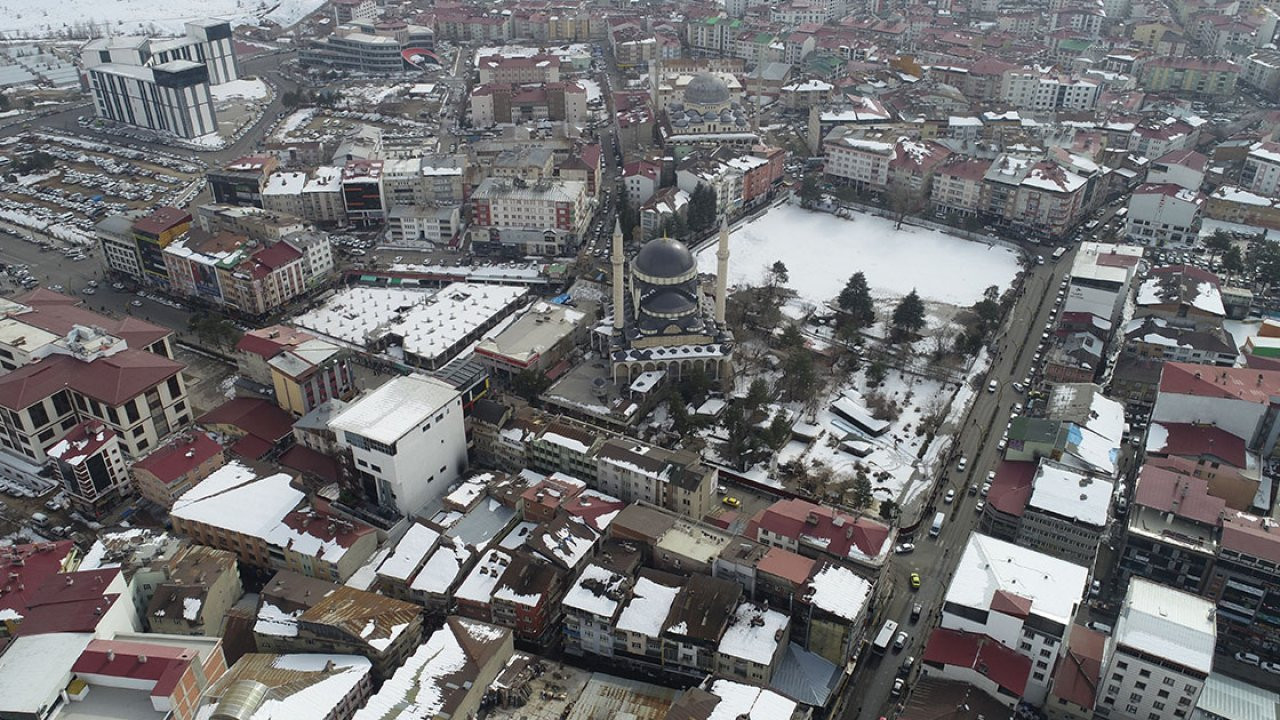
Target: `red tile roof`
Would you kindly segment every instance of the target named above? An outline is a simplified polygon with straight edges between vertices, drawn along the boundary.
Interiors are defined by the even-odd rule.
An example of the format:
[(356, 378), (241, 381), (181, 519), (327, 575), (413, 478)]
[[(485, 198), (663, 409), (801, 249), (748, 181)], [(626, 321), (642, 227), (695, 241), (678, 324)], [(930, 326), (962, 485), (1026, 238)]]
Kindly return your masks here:
[(774, 534), (793, 539), (814, 538), (827, 553), (840, 557), (850, 557), (850, 552), (867, 557), (877, 557), (884, 549), (890, 534), (889, 526), (865, 517), (856, 518), (828, 507), (797, 499), (790, 499), (776, 502), (753, 517), (748, 526), (747, 536), (759, 540), (758, 531), (763, 528)]
[(1208, 495), (1208, 481), (1203, 478), (1178, 473), (1171, 470), (1146, 464), (1140, 471), (1136, 486), (1134, 503), (1163, 512), (1171, 512), (1180, 517), (1212, 526), (1219, 526), (1221, 516), (1225, 509), (1225, 500)]
[(625, 507), (627, 503), (598, 492), (588, 490), (577, 494), (563, 502), (560, 507), (564, 511), (570, 515), (581, 519), (598, 532), (604, 532), (607, 525), (602, 526), (601, 518), (607, 515), (611, 516)]
[(129, 349), (107, 357), (101, 357), (87, 363), (65, 355), (56, 355), (18, 369), (0, 378), (0, 405), (15, 410), (20, 410), (66, 387), (113, 407), (115, 407), (176, 375), (186, 365), (143, 350)]
[(193, 661), (198, 661), (198, 653), (193, 649), (148, 643), (93, 639), (72, 667), (72, 671), (79, 674), (107, 676), (154, 683), (149, 694), (154, 697), (169, 697)]
[(228, 449), (233, 455), (251, 460), (259, 460), (266, 456), (272, 448), (272, 443), (255, 435), (247, 434), (235, 441)]
[(816, 564), (816, 560), (796, 554), (783, 548), (774, 547), (769, 549), (757, 564), (757, 571), (767, 573), (785, 579), (797, 586), (801, 586), (808, 581)]
[(89, 310), (79, 305), (79, 300), (40, 287), (25, 295), (17, 298), (17, 302), (28, 306), (33, 310), (15, 317), (20, 321), (59, 336), (65, 336), (74, 326), (99, 327), (111, 335), (123, 339), (129, 348), (142, 349), (172, 334), (172, 330), (131, 316), (112, 318)]
[(155, 236), (177, 225), (191, 221), (191, 215), (185, 211), (175, 207), (158, 207), (148, 215), (135, 221), (133, 225), (134, 231)]
[(116, 435), (115, 431), (105, 425), (100, 420), (93, 419), (79, 423), (73, 427), (63, 439), (48, 450), (48, 456), (71, 464), (75, 464), (95, 454)]
[(1175, 362), (1164, 364), (1158, 392), (1163, 393), (1223, 399), (1237, 399), (1260, 404), (1267, 404), (1273, 396), (1280, 395), (1280, 371), (1271, 371), (1248, 368), (1228, 368)]
[[(302, 534), (309, 535), (320, 540), (324, 543), (335, 543), (346, 550), (363, 537), (375, 532), (372, 527), (363, 523), (340, 517), (329, 512), (327, 505), (320, 500), (313, 509), (302, 508), (286, 514), (282, 520), (282, 524)], [(337, 561), (333, 558), (324, 558), (332, 563)]]
[(59, 572), (64, 561), (74, 547), (72, 541), (66, 540), (56, 542), (14, 545), (0, 548), (0, 610), (11, 610), (25, 617), (32, 598), (45, 581)]
[(1068, 649), (1058, 664), (1053, 683), (1053, 693), (1059, 697), (1086, 709), (1091, 709), (1094, 705), (1102, 669), (1102, 662), (1106, 638), (1102, 634), (1080, 625), (1071, 628)]
[(313, 476), (325, 482), (337, 482), (341, 476), (339, 463), (331, 457), (305, 446), (295, 444), (279, 457), (279, 462), (286, 467), (297, 470), (305, 475)]
[(1029, 616), (1032, 604), (1032, 599), (1001, 589), (994, 593), (989, 610), (1013, 617), (1024, 619)]
[(1261, 518), (1238, 512), (1227, 516), (1223, 519), (1221, 542), (1221, 546), (1224, 551), (1229, 550), (1249, 557), (1261, 559), (1273, 564), (1280, 564), (1280, 524), (1270, 518)]
[(986, 502), (995, 510), (1014, 517), (1021, 517), (1025, 509), (1032, 492), (1032, 485), (1038, 464), (1034, 461), (1001, 461), (997, 467), (997, 472), (988, 493)]
[(244, 352), (258, 355), (264, 359), (269, 360), (285, 350), (293, 348), (308, 340), (314, 339), (315, 336), (300, 330), (281, 325), (277, 325), (247, 332), (242, 336), (236, 347), (237, 352)]
[(172, 442), (154, 451), (135, 464), (135, 468), (148, 471), (163, 483), (168, 484), (174, 482), (215, 455), (222, 452), (222, 448), (207, 435), (201, 432), (192, 432), (189, 436), (177, 438)]
[(272, 445), (291, 434), (293, 418), (272, 402), (259, 398), (238, 398), (230, 400), (196, 419), (197, 424), (208, 425), (229, 425), (235, 427)]
[(1199, 458), (1206, 456), (1212, 456), (1237, 468), (1245, 468), (1247, 464), (1247, 452), (1244, 440), (1215, 426), (1184, 423), (1158, 422), (1151, 425), (1159, 425), (1167, 434), (1163, 448), (1147, 447), (1149, 453)]
[(272, 270), (277, 270), (301, 258), (302, 254), (296, 249), (284, 242), (277, 242), (276, 244), (258, 251), (253, 256), (254, 260)]
[[(29, 609), (19, 628), (20, 635), (33, 635), (57, 632), (90, 632), (94, 630), (106, 612), (122, 596), (107, 591), (112, 582), (120, 575), (121, 571), (118, 567), (58, 574), (49, 576), (30, 597)], [(132, 602), (127, 597), (123, 602)]]
[(1031, 667), (1030, 659), (984, 635), (937, 628), (930, 635), (922, 660), (929, 663), (970, 668), (984, 675), (1016, 697), (1023, 697)]

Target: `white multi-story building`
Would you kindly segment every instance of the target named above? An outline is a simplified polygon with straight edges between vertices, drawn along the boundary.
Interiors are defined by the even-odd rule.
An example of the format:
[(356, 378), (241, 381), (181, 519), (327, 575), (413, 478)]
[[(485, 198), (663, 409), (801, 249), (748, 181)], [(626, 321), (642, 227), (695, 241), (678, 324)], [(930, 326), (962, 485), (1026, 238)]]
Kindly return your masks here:
[(936, 212), (957, 214), (963, 216), (972, 216), (977, 213), (981, 205), (983, 183), (986, 173), (990, 170), (991, 160), (964, 159), (940, 165), (935, 171), (930, 189), (930, 201)]
[(550, 179), (529, 184), (516, 178), (487, 178), (472, 193), (473, 212), (472, 231), (473, 241), (490, 242), (496, 235), (503, 244), (508, 244), (506, 236), (516, 237), (522, 233), (531, 235), (535, 241), (520, 240), (528, 254), (562, 254), (576, 247), (589, 221), (589, 202), (585, 182)]
[(118, 122), (168, 133), (188, 139), (216, 133), (217, 125), (210, 88), (208, 68), (203, 64), (187, 60), (175, 60), (151, 67), (111, 63), (104, 63), (88, 69), (89, 84), (97, 116)]
[(175, 38), (151, 38), (136, 36), (121, 36), (100, 38), (89, 41), (81, 50), (81, 63), (87, 70), (102, 64), (115, 64), (139, 66), (157, 66), (176, 60), (192, 61), (206, 66), (210, 83), (216, 85), (236, 80), (240, 76), (234, 49), (234, 39), (230, 24), (227, 20), (205, 19), (185, 22), (185, 35)]
[(1066, 77), (1054, 74), (1046, 74), (1030, 68), (1006, 72), (1004, 79), (1004, 100), (1016, 108), (1040, 111), (1091, 111), (1096, 107), (1100, 90), (1099, 84), (1089, 79)]
[(1030, 659), (1031, 665), (1023, 699), (1037, 705), (1044, 703), (1058, 657), (1065, 648), (1073, 621), (1088, 584), (1089, 570), (1083, 566), (975, 532), (970, 538), (945, 595), (940, 626), (945, 629), (984, 635)]
[(631, 578), (592, 562), (586, 566), (576, 582), (566, 593), (562, 602), (564, 617), (565, 651), (573, 655), (590, 654), (608, 658), (613, 656), (614, 644), (614, 627), (621, 609), (628, 595)]
[(1264, 141), (1253, 144), (1246, 157), (1241, 179), (1241, 185), (1252, 192), (1271, 197), (1277, 197), (1280, 186), (1280, 143)]
[(1198, 236), (1198, 229), (1201, 213), (1206, 197), (1197, 190), (1189, 190), (1173, 183), (1156, 184), (1148, 183), (1137, 188), (1130, 197), (1124, 235), (1130, 240), (1156, 246), (1194, 244)]
[(1115, 486), (1109, 478), (1093, 475), (1043, 458), (1032, 481), (1032, 492), (1018, 528), (1017, 544), (1088, 567), (1092, 567), (1103, 535), (1108, 525), (1109, 511)]
[(456, 388), (436, 378), (420, 375), (397, 377), (352, 402), (328, 423), (341, 446), (351, 452), (357, 476), (366, 487), (374, 492), (382, 505), (408, 515), (446, 494), (450, 485), (467, 469), (467, 456), (461, 396)]
[(1114, 633), (1107, 643), (1095, 712), (1098, 717), (1134, 720), (1181, 720), (1193, 716), (1206, 679), (1211, 671), (1217, 634), (1213, 602), (1136, 576), (1130, 582)]
[(840, 126), (833, 129), (827, 136), (823, 144), (823, 150), (826, 158), (825, 167), (826, 175), (836, 180), (863, 189), (884, 189), (888, 184), (890, 164), (896, 156), (895, 147), (896, 138), (885, 133), (872, 132), (864, 134), (853, 128)]

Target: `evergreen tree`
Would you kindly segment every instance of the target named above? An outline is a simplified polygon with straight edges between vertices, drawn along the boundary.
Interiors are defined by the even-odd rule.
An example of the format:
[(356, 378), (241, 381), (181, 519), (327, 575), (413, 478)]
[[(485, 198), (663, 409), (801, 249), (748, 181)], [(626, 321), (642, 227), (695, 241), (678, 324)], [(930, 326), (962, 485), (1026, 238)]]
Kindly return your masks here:
[(855, 329), (861, 329), (871, 326), (875, 321), (875, 315), (873, 302), (864, 273), (860, 271), (853, 274), (837, 298), (837, 305), (844, 313), (840, 320), (842, 324), (846, 324)]
[(914, 288), (910, 293), (903, 298), (895, 308), (892, 317), (893, 332), (900, 339), (919, 331), (925, 325), (925, 306)]

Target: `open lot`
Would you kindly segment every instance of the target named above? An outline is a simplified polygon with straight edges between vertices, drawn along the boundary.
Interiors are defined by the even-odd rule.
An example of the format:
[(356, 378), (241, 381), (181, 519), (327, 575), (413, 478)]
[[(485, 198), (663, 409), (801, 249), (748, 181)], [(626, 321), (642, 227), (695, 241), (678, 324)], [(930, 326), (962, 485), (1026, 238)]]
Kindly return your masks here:
[[(9, 161), (3, 165), (6, 181), (0, 189), (0, 219), (74, 243), (92, 243), (93, 227), (100, 217), (176, 203), (202, 181), (203, 166), (178, 156), (138, 150), (51, 132), (32, 132), (5, 139), (0, 146), (0, 155)], [(12, 168), (24, 159), (38, 155), (51, 161), (51, 168), (20, 175)]]
[[(854, 272), (864, 271), (873, 297), (891, 304), (915, 288), (923, 300), (967, 307), (980, 300), (987, 286), (1007, 288), (1019, 270), (1017, 253), (1007, 247), (974, 242), (936, 231), (907, 225), (895, 230), (893, 220), (859, 213), (847, 219), (786, 204), (731, 233), (730, 285), (762, 284), (766, 268), (780, 259), (788, 268), (798, 298), (819, 307), (836, 296)], [(715, 273), (715, 245), (699, 253), (700, 271)]]

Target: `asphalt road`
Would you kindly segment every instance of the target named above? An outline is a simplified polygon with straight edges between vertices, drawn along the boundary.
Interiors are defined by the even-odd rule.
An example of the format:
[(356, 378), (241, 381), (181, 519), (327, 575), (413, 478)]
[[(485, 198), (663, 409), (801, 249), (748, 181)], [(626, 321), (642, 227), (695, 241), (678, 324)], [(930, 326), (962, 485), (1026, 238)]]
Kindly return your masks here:
[[(1008, 322), (990, 350), (998, 355), (976, 398), (953, 445), (956, 453), (967, 458), (966, 472), (958, 472), (954, 461), (944, 470), (946, 481), (935, 486), (933, 509), (926, 508), (912, 541), (918, 549), (912, 554), (892, 556), (885, 569), (882, 581), (892, 588), (890, 597), (878, 608), (868, 632), (873, 638), (885, 621), (893, 618), (911, 637), (902, 652), (889, 650), (882, 659), (868, 653), (851, 682), (840, 717), (846, 720), (876, 720), (882, 716), (891, 717), (903, 698), (890, 698), (890, 690), (904, 658), (911, 655), (917, 659), (907, 687), (918, 676), (919, 659), (929, 632), (937, 625), (944, 592), (968, 538), (980, 519), (974, 508), (980, 497), (967, 494), (966, 484), (980, 485), (1000, 460), (996, 445), (1015, 403), (1026, 400), (1009, 386), (1030, 374), (1036, 346), (1053, 307), (1056, 292), (1074, 257), (1074, 250), (1056, 263), (1033, 267), (1024, 284), (1024, 294), (1015, 305)], [(937, 511), (948, 513), (939, 538), (929, 538), (928, 529)], [(911, 606), (919, 601), (923, 606), (922, 618), (915, 624), (910, 623)], [(909, 576), (918, 571), (923, 585), (917, 592), (910, 589)], [(956, 500), (950, 505), (942, 501), (948, 488), (956, 491)], [(985, 385), (993, 378), (1000, 384), (996, 393), (988, 392)]]
[[(0, 263), (29, 265), (29, 271), (40, 280), (42, 287), (62, 286), (65, 293), (78, 295), (87, 308), (114, 316), (133, 315), (173, 329), (180, 334), (186, 331), (191, 313), (187, 310), (168, 306), (147, 298), (140, 298), (129, 292), (114, 291), (103, 277), (103, 266), (98, 247), (86, 251), (87, 258), (78, 262), (70, 260), (57, 251), (42, 252), (37, 244), (16, 240), (9, 235), (0, 236)], [(0, 293), (10, 297), (21, 295), (28, 292), (5, 276), (0, 281)], [(91, 279), (100, 283), (92, 295), (80, 295)], [(141, 307), (133, 307), (132, 301), (140, 301)], [(16, 228), (25, 234), (31, 232), (20, 228)]]

